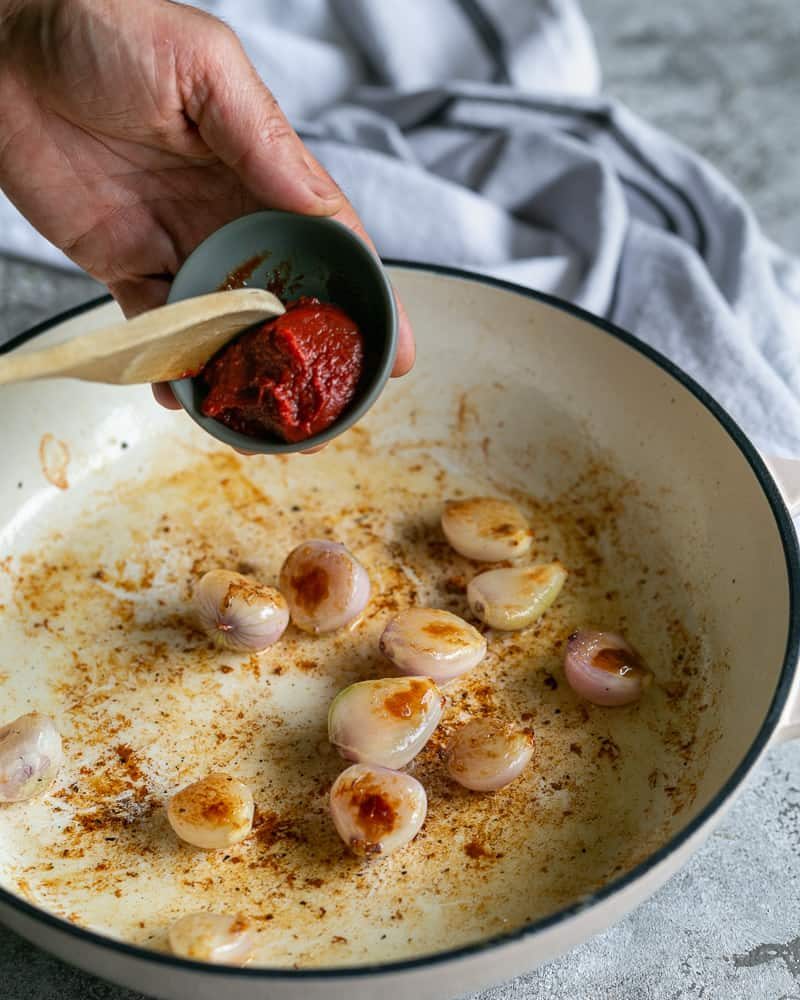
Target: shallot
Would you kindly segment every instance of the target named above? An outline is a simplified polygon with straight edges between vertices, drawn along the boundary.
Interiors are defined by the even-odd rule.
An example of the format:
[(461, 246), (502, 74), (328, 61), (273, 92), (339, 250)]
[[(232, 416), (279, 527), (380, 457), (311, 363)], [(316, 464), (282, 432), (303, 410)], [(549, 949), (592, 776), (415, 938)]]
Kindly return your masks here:
[(344, 545), (326, 540), (310, 540), (295, 548), (286, 559), (280, 574), (280, 589), (287, 599), (294, 624), (303, 630), (314, 633), (326, 633), (346, 626), (359, 617), (367, 605), (370, 595), (370, 581), (365, 569)]
[(503, 630), (519, 630), (536, 621), (552, 604), (558, 596), (567, 577), (567, 571), (559, 562), (515, 568), (504, 568), (486, 571), (470, 581), (467, 590), (467, 600), (472, 611), (480, 620), (492, 627)]
[(396, 769), (408, 764), (422, 749), (440, 721), (445, 700), (433, 681), (426, 677), (401, 677), (358, 682), (342, 690), (331, 703), (328, 719), (329, 739), (345, 759)]
[(29, 799), (46, 791), (55, 778), (63, 759), (62, 742), (61, 737), (52, 719), (45, 715), (36, 712), (23, 715), (0, 729), (0, 803), (18, 802)]
[(400, 671), (407, 674), (428, 676), (438, 683), (446, 683), (469, 671), (479, 664), (486, 654), (487, 641), (474, 627), (457, 616), (447, 611), (427, 608), (412, 608), (401, 613), (391, 620), (384, 630), (380, 640), (380, 649)]
[(197, 584), (194, 594), (196, 612), (200, 626), (220, 644), (230, 649), (248, 652), (260, 652), (276, 642), (282, 635), (289, 622), (289, 611), (286, 601), (279, 591), (236, 572), (218, 569), (206, 573)]
[(170, 824), (179, 838), (194, 846), (206, 849), (216, 849), (230, 846), (243, 840), (251, 831), (254, 814), (254, 800), (249, 788), (233, 776), (219, 772), (215, 772), (177, 792), (169, 802), (167, 813)]
[(185, 915), (176, 921), (169, 930), (169, 942), (172, 953), (183, 958), (223, 965), (241, 966), (251, 957), (254, 946), (254, 931), (250, 922), (242, 916), (232, 916), (209, 912), (198, 912)]
[(532, 734), (526, 730), (521, 730), (510, 724), (502, 723), (489, 719), (476, 719), (467, 723), (455, 732), (447, 747), (445, 759), (448, 773), (458, 783), (471, 790), (484, 792), (495, 791), (509, 784), (519, 776), (533, 755), (534, 743)]
[(524, 517), (517, 507), (509, 501), (487, 497), (478, 497), (462, 500), (448, 501), (445, 505), (441, 518), (442, 529), (449, 543), (460, 554), (476, 561), (498, 562), (523, 556), (529, 551), (532, 541), (532, 534)]
[(427, 795), (419, 781), (405, 773), (359, 763), (348, 768), (338, 776), (331, 789), (330, 804), (332, 819), (341, 838), (356, 855), (370, 857), (386, 855), (408, 844), (417, 834), (423, 825), (427, 810)]
[(639, 655), (621, 635), (610, 632), (579, 630), (569, 636), (565, 656), (564, 664), (567, 681), (575, 692), (594, 704), (607, 707), (621, 706), (637, 701), (652, 681), (653, 675), (644, 665)]

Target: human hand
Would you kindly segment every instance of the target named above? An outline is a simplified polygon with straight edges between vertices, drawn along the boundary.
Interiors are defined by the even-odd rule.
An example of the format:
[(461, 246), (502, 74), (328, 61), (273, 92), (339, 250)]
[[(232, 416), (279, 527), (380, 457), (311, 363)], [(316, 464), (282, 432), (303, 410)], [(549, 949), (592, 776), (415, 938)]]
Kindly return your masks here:
[[(373, 246), (351, 204), (297, 136), (245, 54), (235, 34), (220, 21), (197, 9), (161, 0), (0, 0), (0, 187), (32, 224), (87, 272), (106, 284), (128, 317), (165, 303), (170, 281), (189, 253), (209, 234), (231, 220), (264, 207), (337, 218)], [(401, 307), (399, 348), (393, 376), (405, 374), (414, 364), (414, 343), (410, 325)], [(171, 408), (179, 407), (167, 385), (153, 387), (157, 400)]]

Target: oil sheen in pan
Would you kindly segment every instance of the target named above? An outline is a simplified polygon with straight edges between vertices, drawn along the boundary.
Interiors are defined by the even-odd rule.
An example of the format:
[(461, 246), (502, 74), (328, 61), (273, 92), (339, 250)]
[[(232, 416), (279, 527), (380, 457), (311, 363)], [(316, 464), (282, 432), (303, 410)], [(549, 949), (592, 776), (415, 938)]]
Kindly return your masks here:
[[(690, 807), (710, 730), (710, 671), (699, 622), (692, 622), (686, 581), (677, 580), (640, 490), (600, 461), (585, 465), (572, 487), (547, 496), (533, 469), (523, 471), (532, 493), (492, 480), (485, 457), (451, 439), (373, 448), (368, 432), (358, 429), (311, 461), (300, 456), (258, 464), (222, 451), (208, 453), (168, 440), (141, 476), (134, 449), (119, 456), (132, 470), (115, 486), (100, 472), (59, 497), (60, 512), (49, 511), (47, 532), (25, 536), (0, 573), (0, 629), (16, 660), (0, 677), (3, 705), (27, 711), (34, 693), (40, 709), (52, 711), (64, 732), (67, 763), (52, 794), (20, 811), (0, 811), (0, 880), (35, 903), (75, 922), (144, 945), (165, 949), (168, 924), (186, 912), (204, 909), (245, 913), (259, 930), (256, 964), (313, 966), (395, 959), (449, 947), (516, 927), (572, 901), (632, 866), (662, 842), (676, 816)], [(535, 561), (559, 558), (571, 572), (562, 596), (538, 626), (520, 633), (493, 634), (484, 664), (447, 688), (448, 708), (436, 736), (410, 768), (429, 791), (429, 814), (423, 831), (410, 847), (376, 864), (354, 860), (339, 840), (327, 815), (327, 792), (344, 764), (326, 741), (326, 711), (332, 696), (347, 683), (392, 672), (377, 650), (377, 639), (390, 615), (417, 602), (466, 614), (465, 585), (476, 567), (449, 550), (437, 525), (443, 498), (509, 491), (533, 523)], [(333, 537), (347, 544), (369, 569), (375, 594), (364, 618), (351, 631), (317, 639), (292, 629), (261, 658), (213, 650), (186, 620), (193, 581), (215, 566), (237, 569), (274, 584), (284, 554), (308, 537)], [(566, 636), (578, 625), (613, 628), (628, 633), (657, 674), (641, 705), (608, 711), (581, 702), (565, 684), (561, 663)], [(446, 781), (440, 754), (458, 720), (483, 715), (508, 717), (534, 729), (535, 758), (521, 779), (495, 795), (477, 795)], [(258, 806), (254, 834), (227, 852), (206, 853), (177, 842), (166, 821), (163, 803), (177, 788), (216, 769), (232, 772), (251, 785)]]

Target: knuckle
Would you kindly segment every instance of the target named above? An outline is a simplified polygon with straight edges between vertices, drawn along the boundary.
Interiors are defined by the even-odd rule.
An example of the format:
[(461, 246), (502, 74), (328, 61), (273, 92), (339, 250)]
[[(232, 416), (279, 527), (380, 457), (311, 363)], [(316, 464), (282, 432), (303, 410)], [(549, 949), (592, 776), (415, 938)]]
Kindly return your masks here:
[(176, 26), (174, 48), (177, 74), (182, 94), (192, 94), (196, 101), (226, 79), (226, 68), (244, 56), (244, 51), (236, 34), (230, 26), (213, 15), (199, 9), (182, 7), (181, 16), (197, 19), (191, 30), (189, 45), (184, 43), (187, 32), (186, 24)]
[(198, 11), (205, 20), (202, 44), (204, 53), (216, 68), (222, 69), (227, 61), (232, 58), (243, 57), (244, 51), (240, 39), (232, 27), (218, 18), (203, 11)]
[(294, 137), (294, 131), (287, 121), (274, 98), (270, 94), (262, 119), (260, 127), (260, 139), (267, 144), (279, 144)]

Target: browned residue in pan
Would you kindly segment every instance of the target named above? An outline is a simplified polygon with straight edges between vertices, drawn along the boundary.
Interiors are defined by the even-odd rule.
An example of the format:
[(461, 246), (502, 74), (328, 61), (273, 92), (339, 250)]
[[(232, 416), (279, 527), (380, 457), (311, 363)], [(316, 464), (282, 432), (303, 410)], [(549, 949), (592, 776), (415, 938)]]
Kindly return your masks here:
[(43, 475), (51, 484), (62, 490), (69, 489), (69, 484), (67, 476), (70, 457), (69, 447), (66, 443), (58, 439), (52, 433), (47, 433), (42, 436), (39, 446), (39, 459)]
[[(659, 530), (656, 514), (630, 522), (630, 510), (642, 508), (639, 488), (599, 461), (582, 464), (571, 484), (557, 492), (503, 488), (526, 515), (534, 532), (533, 562), (562, 561), (571, 574), (561, 597), (539, 623), (519, 633), (487, 632), (490, 650), (478, 668), (449, 685), (442, 724), (408, 770), (425, 785), (430, 809), (422, 831), (411, 846), (372, 864), (354, 859), (333, 829), (326, 800), (332, 781), (346, 764), (327, 742), (326, 711), (333, 695), (348, 683), (392, 674), (377, 643), (390, 616), (415, 604), (449, 610), (472, 621), (464, 590), (481, 566), (458, 555), (446, 544), (439, 522), (442, 500), (495, 492), (495, 468), (462, 475), (434, 459), (441, 440), (383, 446), (361, 427), (314, 459), (313, 476), (296, 462), (252, 463), (225, 451), (195, 457), (179, 468), (174, 448), (162, 472), (101, 492), (61, 537), (51, 536), (9, 566), (12, 597), (0, 615), (0, 627), (18, 629), (26, 650), (16, 669), (29, 678), (46, 669), (65, 732), (67, 764), (50, 798), (53, 823), (19, 846), (17, 878), (48, 906), (133, 940), (164, 947), (164, 926), (183, 913), (207, 908), (242, 914), (260, 929), (257, 961), (314, 965), (417, 954), (511, 929), (585, 895), (659, 847), (692, 801), (714, 731), (701, 724), (709, 702), (709, 664), (699, 628), (685, 624), (691, 595), (647, 533)], [(274, 584), (288, 551), (309, 537), (341, 540), (369, 569), (374, 597), (356, 628), (317, 638), (290, 627), (280, 642), (260, 658), (219, 650), (193, 629), (189, 612), (193, 585), (208, 569), (241, 567), (266, 584)], [(562, 662), (566, 637), (578, 627), (614, 628), (636, 645), (656, 679), (640, 705), (604, 710), (580, 700), (565, 681)], [(163, 806), (178, 789), (217, 769), (236, 775), (252, 789), (258, 809), (251, 837), (225, 852), (199, 852), (177, 842), (167, 825)], [(504, 719), (536, 733), (534, 760), (519, 779), (493, 796), (469, 792), (448, 780), (442, 757), (451, 733), (473, 716)], [(365, 801), (365, 820), (377, 827), (390, 821), (380, 802)]]

